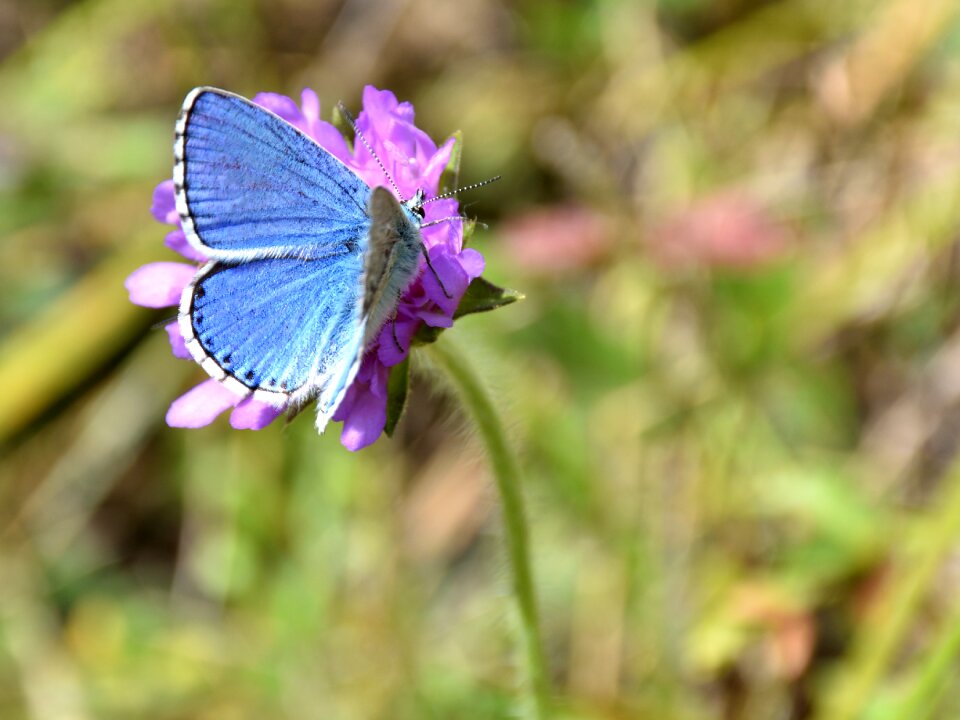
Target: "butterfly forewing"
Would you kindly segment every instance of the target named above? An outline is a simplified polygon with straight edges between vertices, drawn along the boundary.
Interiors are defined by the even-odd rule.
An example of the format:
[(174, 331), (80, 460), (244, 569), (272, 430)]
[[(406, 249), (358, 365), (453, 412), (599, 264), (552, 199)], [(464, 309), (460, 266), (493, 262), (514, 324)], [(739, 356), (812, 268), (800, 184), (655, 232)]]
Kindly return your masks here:
[(242, 260), (260, 257), (320, 257), (338, 253), (344, 248), (362, 251), (366, 236), (369, 187), (340, 161), (299, 130), (272, 113), (242, 97), (213, 88), (198, 88), (188, 95), (176, 127), (174, 178), (178, 211), (188, 240), (209, 257), (222, 260)]

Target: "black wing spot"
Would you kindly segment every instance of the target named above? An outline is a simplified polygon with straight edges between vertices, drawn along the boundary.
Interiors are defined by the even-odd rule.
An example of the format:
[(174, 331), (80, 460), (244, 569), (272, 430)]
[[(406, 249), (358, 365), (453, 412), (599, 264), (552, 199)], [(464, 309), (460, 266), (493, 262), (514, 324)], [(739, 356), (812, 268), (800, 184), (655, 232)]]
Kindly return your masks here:
[(255, 376), (254, 372), (251, 370), (246, 372), (245, 377), (248, 381), (253, 381)]

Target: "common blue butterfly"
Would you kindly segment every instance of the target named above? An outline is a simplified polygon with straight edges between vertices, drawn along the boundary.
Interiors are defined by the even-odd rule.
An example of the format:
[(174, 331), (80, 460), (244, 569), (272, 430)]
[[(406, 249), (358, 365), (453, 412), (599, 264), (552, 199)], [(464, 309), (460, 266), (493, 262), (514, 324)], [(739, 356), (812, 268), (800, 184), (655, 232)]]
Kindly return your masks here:
[(399, 298), (418, 273), (423, 244), (420, 233), (424, 199), (422, 191), (402, 204), (384, 187), (371, 188), (339, 160), (306, 135), (276, 115), (242, 97), (219, 89), (202, 87), (188, 93), (176, 125), (174, 179), (176, 206), (187, 241), (209, 259), (183, 291), (179, 311), (179, 327), (190, 353), (206, 372), (233, 391), (279, 407), (297, 408), (316, 398), (318, 430), (322, 432), (357, 372), (365, 347), (395, 310)]

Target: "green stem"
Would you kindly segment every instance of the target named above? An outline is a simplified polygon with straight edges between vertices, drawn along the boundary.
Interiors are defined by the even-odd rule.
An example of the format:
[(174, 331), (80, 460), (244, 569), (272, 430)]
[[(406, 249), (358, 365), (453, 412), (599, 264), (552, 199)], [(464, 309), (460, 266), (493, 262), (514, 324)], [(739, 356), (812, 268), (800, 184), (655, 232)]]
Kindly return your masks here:
[(942, 481), (941, 497), (932, 505), (934, 509), (919, 528), (920, 534), (915, 543), (904, 543), (910, 548), (895, 563), (888, 583), (889, 593), (856, 643), (850, 663), (850, 671), (833, 694), (819, 717), (832, 720), (854, 720), (865, 716), (871, 699), (902, 645), (939, 570), (954, 544), (960, 527), (960, 461), (956, 461)]
[(510, 447), (495, 408), (477, 375), (447, 338), (426, 346), (434, 362), (444, 370), (479, 430), (485, 444), (501, 501), (506, 547), (509, 559), (513, 593), (519, 614), (524, 656), (534, 717), (541, 719), (547, 717), (549, 687), (539, 628), (538, 614), (530, 561), (528, 535), (521, 486), (519, 465)]

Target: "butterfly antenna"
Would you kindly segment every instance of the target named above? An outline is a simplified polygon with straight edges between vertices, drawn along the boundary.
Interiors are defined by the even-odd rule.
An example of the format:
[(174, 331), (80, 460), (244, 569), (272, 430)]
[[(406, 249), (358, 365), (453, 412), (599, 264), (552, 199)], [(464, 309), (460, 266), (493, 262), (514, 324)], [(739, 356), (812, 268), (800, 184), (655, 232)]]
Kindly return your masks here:
[(455, 216), (450, 216), (431, 221), (420, 225), (420, 229), (426, 228), (440, 224), (446, 222), (458, 220), (462, 222), (466, 220), (465, 216), (459, 215), (453, 215)]
[(165, 329), (166, 326), (172, 322), (177, 322), (179, 318), (179, 315), (175, 315), (168, 318), (157, 322), (151, 325), (151, 330)]
[(490, 184), (501, 179), (501, 174), (480, 182), (476, 183), (460, 188), (455, 189), (428, 199), (424, 200), (422, 204), (424, 205), (442, 199), (456, 195), (458, 193), (479, 188)]
[[(500, 179), (503, 176), (498, 175), (489, 179), (447, 192), (423, 201), (420, 206), (425, 205), (431, 202), (449, 197), (461, 192), (478, 188), (492, 183)], [(451, 300), (452, 296), (443, 283), (439, 275), (433, 266), (425, 246), (421, 246), (425, 257), (428, 268), (437, 281), (442, 291), (447, 298)], [(466, 219), (461, 215), (456, 215), (435, 220), (420, 225), (421, 229), (445, 222), (457, 220), (462, 222)]]
[(338, 102), (338, 108), (345, 117), (354, 131), (356, 136), (361, 142), (375, 160), (387, 179), (390, 183), (398, 197), (403, 201), (403, 196), (399, 188), (381, 160), (358, 128), (353, 117), (342, 102)]

